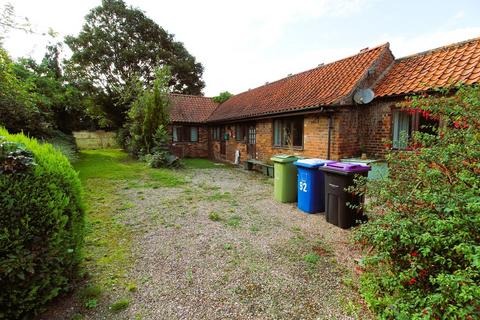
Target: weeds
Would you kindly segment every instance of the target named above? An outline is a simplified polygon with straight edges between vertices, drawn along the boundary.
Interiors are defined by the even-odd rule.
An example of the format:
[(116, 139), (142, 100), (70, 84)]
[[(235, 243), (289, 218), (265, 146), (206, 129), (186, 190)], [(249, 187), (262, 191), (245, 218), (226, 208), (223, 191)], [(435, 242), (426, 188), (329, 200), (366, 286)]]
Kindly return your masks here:
[(191, 269), (189, 268), (190, 269), (186, 270), (186, 278), (189, 285), (190, 283), (190, 286), (193, 282), (193, 273)]
[(126, 309), (129, 305), (129, 300), (125, 298), (124, 298), (117, 301), (110, 305), (110, 310), (114, 312), (118, 312)]
[(85, 307), (88, 309), (92, 309), (97, 307), (98, 304), (98, 300), (96, 299), (88, 299), (85, 303)]
[(237, 227), (239, 226), (241, 221), (241, 217), (237, 215), (233, 215), (227, 220), (226, 224), (231, 227)]
[(304, 261), (313, 265), (317, 264), (320, 259), (320, 256), (315, 253), (310, 253), (306, 255), (305, 254), (304, 259), (303, 257)]
[(214, 211), (210, 212), (209, 216), (208, 216), (210, 220), (218, 222), (219, 221), (221, 221), (221, 216), (216, 212), (212, 212)]
[(137, 290), (137, 287), (135, 283), (131, 283), (127, 284), (126, 288), (129, 292), (133, 292)]

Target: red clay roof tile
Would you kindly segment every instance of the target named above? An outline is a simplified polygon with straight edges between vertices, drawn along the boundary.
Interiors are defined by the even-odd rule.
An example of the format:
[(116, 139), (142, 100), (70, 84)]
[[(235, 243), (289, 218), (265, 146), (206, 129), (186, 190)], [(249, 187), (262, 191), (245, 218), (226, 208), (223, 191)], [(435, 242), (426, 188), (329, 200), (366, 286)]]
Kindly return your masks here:
[(460, 83), (471, 84), (480, 82), (480, 38), (473, 39), (435, 49), (396, 60), (394, 64), (386, 75), (378, 84), (374, 90), (377, 97), (395, 95), (414, 93), (423, 91), (447, 85), (454, 85)]
[(391, 54), (388, 43), (362, 52), (353, 56), (284, 78), (257, 88), (235, 95), (220, 105), (210, 116), (209, 121), (230, 120), (290, 111), (306, 109), (310, 107), (332, 105), (338, 104), (343, 99), (349, 96), (361, 80), (365, 77), (368, 70), (385, 52)]
[(212, 99), (207, 97), (190, 95), (178, 94), (170, 94), (170, 118), (172, 122), (195, 123), (200, 123), (205, 122), (212, 113), (217, 107), (219, 103), (215, 103)]

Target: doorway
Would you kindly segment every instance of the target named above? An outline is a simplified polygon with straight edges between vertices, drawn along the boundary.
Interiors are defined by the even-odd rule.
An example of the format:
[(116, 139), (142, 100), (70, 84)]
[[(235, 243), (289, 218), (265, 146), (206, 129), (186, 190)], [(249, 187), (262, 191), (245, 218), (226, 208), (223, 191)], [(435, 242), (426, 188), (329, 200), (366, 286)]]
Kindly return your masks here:
[(226, 142), (225, 133), (226, 131), (224, 126), (222, 126), (220, 130), (220, 156), (225, 159), (226, 157)]
[(247, 126), (248, 129), (247, 136), (247, 148), (248, 158), (251, 159), (256, 159), (256, 124), (254, 123)]

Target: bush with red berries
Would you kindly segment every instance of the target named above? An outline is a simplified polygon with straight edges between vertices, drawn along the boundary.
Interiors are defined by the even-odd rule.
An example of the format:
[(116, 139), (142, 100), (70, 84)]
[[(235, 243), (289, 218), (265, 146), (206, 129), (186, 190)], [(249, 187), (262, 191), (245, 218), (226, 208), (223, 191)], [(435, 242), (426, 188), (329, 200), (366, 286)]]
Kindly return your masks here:
[[(411, 112), (419, 112), (424, 116), (440, 120), (440, 125), (426, 133), (416, 133), (410, 138), (408, 150), (388, 152), (389, 175), (385, 179), (368, 183), (366, 191), (369, 200), (365, 209), (369, 217), (369, 222), (362, 225), (355, 231), (355, 238), (365, 250), (361, 280), (361, 291), (367, 303), (382, 319), (480, 319), (480, 86), (463, 86), (451, 91), (444, 91), (431, 96), (413, 97), (402, 103), (402, 107)], [(357, 192), (364, 190), (364, 185), (358, 183)]]

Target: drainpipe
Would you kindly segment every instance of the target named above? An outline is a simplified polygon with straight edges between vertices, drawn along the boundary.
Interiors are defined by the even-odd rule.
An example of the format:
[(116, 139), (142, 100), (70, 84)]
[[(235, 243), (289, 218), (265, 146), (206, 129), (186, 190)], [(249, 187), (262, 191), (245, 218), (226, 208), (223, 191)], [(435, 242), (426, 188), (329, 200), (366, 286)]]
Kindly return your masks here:
[(330, 160), (331, 158), (331, 134), (333, 127), (333, 118), (331, 114), (329, 114), (328, 125), (328, 137), (327, 154), (327, 160)]

